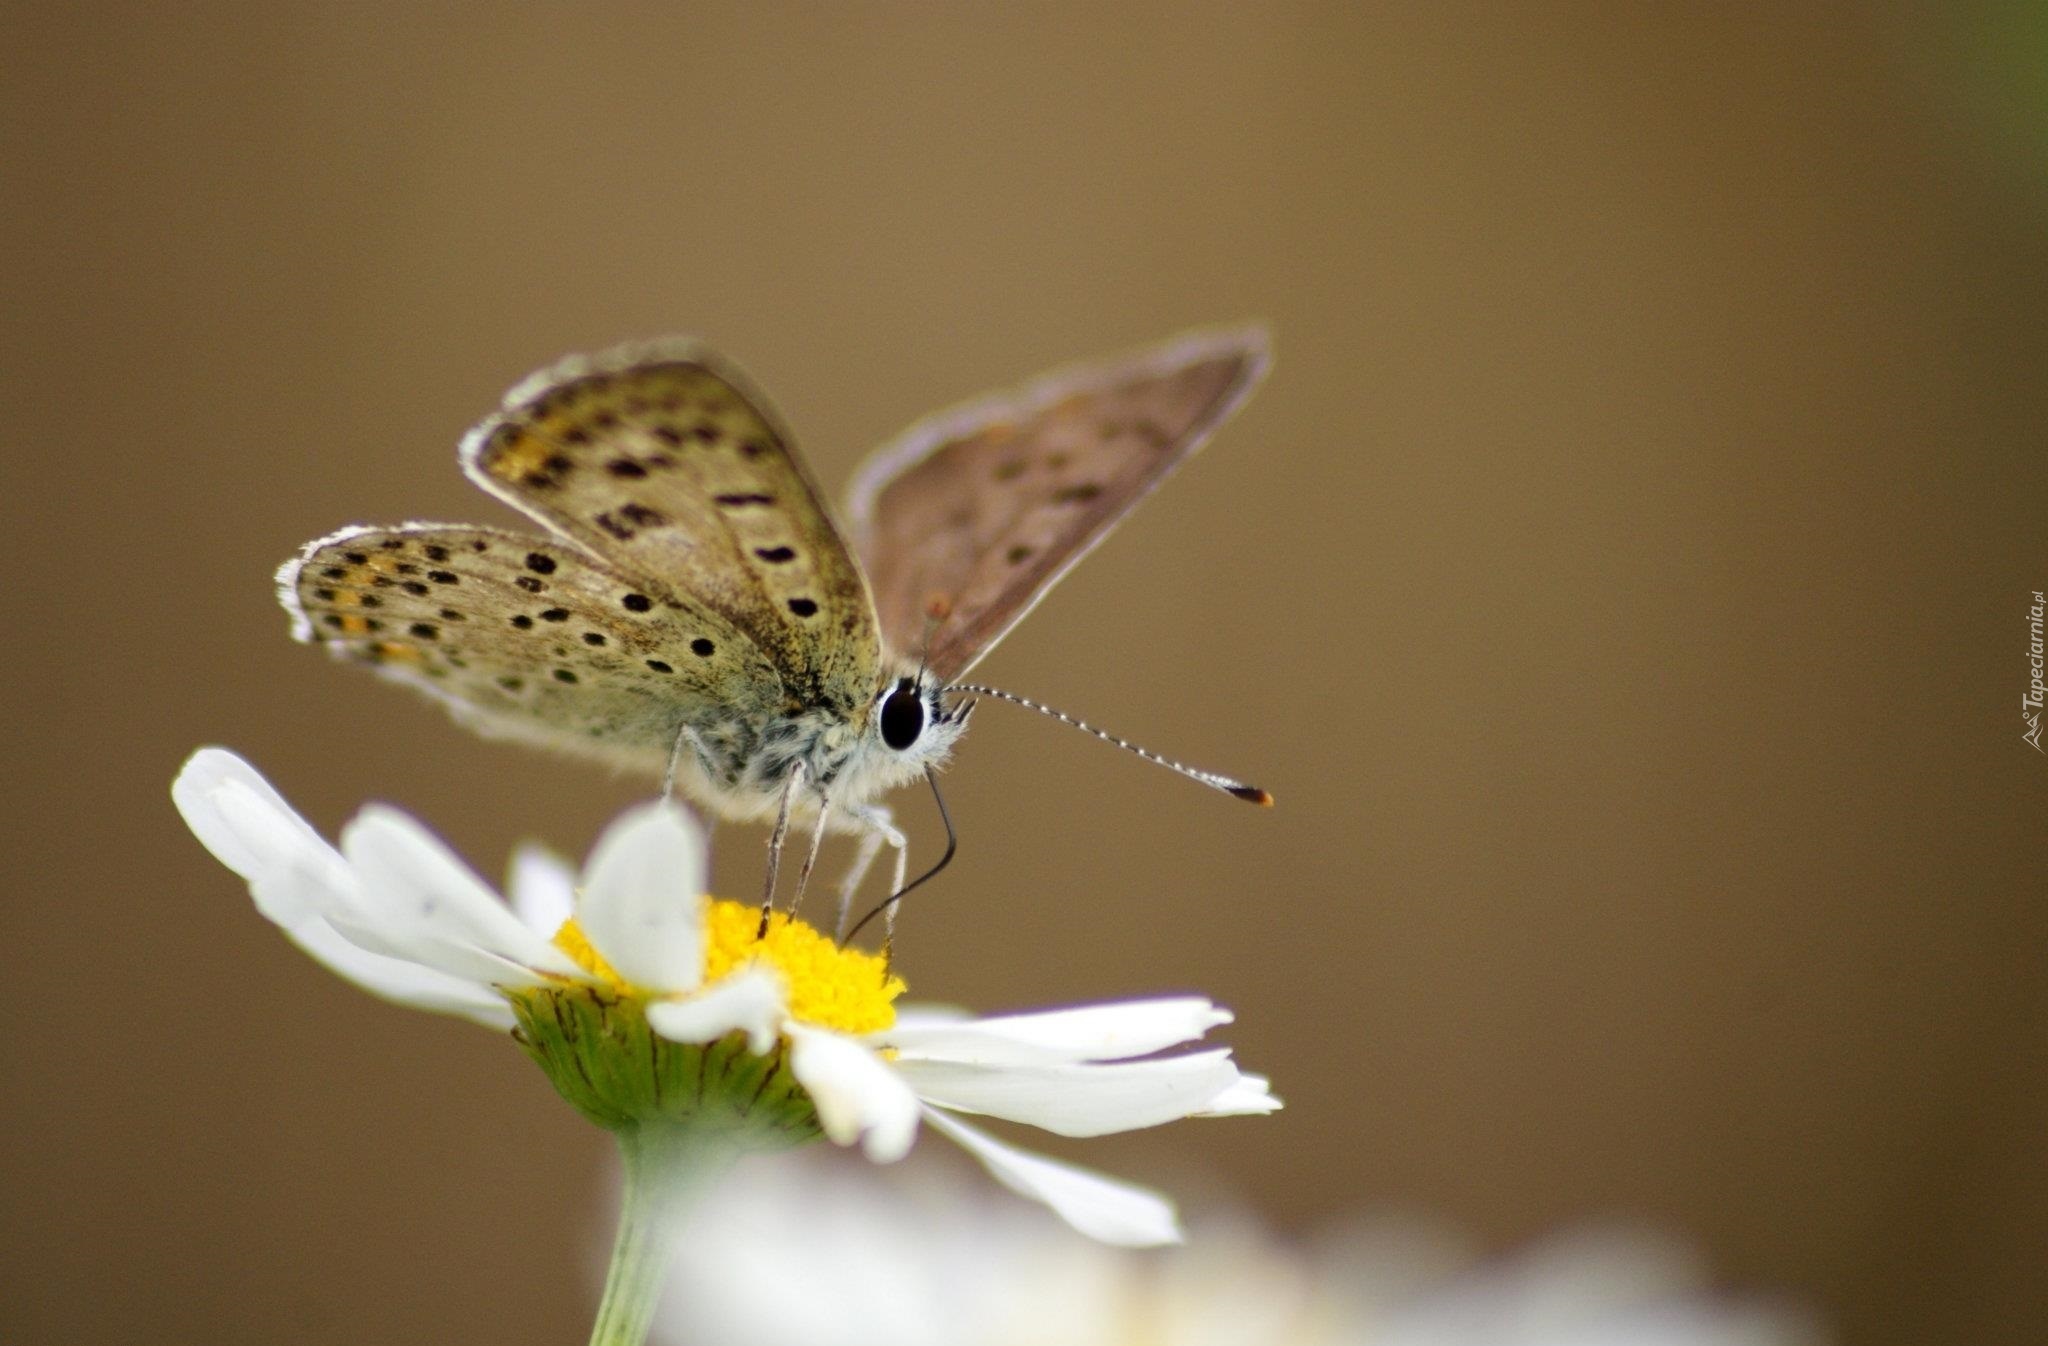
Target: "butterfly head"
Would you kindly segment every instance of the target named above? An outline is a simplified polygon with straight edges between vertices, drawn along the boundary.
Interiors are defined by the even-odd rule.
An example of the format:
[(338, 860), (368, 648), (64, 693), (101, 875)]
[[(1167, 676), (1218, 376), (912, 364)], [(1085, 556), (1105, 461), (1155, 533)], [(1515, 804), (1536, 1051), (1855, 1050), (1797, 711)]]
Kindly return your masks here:
[(872, 730), (883, 750), (907, 765), (918, 767), (942, 761), (966, 726), (973, 702), (967, 702), (950, 709), (943, 703), (941, 686), (921, 669), (886, 681), (877, 695), (871, 722)]

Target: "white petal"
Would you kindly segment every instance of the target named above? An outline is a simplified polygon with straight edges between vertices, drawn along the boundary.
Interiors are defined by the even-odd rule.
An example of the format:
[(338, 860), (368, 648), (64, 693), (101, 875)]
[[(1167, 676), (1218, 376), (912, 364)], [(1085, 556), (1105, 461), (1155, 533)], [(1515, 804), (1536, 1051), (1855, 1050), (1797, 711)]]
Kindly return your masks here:
[(586, 981), (589, 977), (566, 955), (524, 925), (452, 852), (409, 818), (395, 810), (373, 806), (362, 811), (343, 831), (342, 848), (360, 879), (360, 900), (354, 912), (333, 912), (328, 919), (342, 934), (373, 951), (410, 959), (458, 976), (495, 985), (536, 985), (544, 972)]
[(502, 997), (485, 985), (406, 960), (373, 953), (341, 935), (321, 917), (313, 916), (283, 930), (295, 944), (330, 970), (375, 996), (415, 1009), (464, 1017), (489, 1028), (510, 1029), (516, 1023), (511, 1008)]
[(790, 1023), (784, 1026), (792, 1041), (791, 1069), (816, 1106), (826, 1136), (843, 1146), (859, 1139), (867, 1156), (878, 1162), (894, 1162), (908, 1152), (916, 1132), (919, 1103), (907, 1084), (864, 1044), (843, 1035)]
[(585, 869), (584, 891), (577, 909), (578, 924), (596, 951), (630, 984), (656, 992), (694, 991), (703, 977), (705, 857), (700, 833), (677, 805), (658, 801), (629, 811), (603, 833)]
[(416, 1009), (455, 1014), (495, 1028), (509, 1028), (513, 1021), (509, 1006), (487, 986), (407, 961), (370, 952), (340, 935), (320, 913), (354, 908), (360, 902), (358, 879), (342, 857), (322, 840), (244, 760), (225, 750), (209, 747), (194, 754), (173, 784), (173, 799), (200, 840), (220, 860), (248, 880), (259, 910), (301, 949), (331, 971), (372, 994)]
[(929, 1124), (954, 1140), (980, 1161), (1000, 1183), (1021, 1195), (1045, 1204), (1075, 1229), (1102, 1242), (1124, 1246), (1145, 1247), (1182, 1242), (1183, 1236), (1172, 1203), (1158, 1193), (1003, 1144), (980, 1130), (929, 1107), (923, 1113)]
[(935, 1061), (896, 1061), (896, 1070), (923, 1101), (957, 1110), (990, 1115), (1034, 1125), (1066, 1136), (1092, 1136), (1147, 1127), (1193, 1115), (1234, 1087), (1242, 1078), (1223, 1048), (1211, 1051), (1138, 1062), (985, 1067)]
[(317, 834), (245, 760), (224, 749), (208, 747), (194, 753), (172, 784), (173, 801), (199, 840), (222, 863), (250, 882), (260, 909), (282, 925), (351, 898), (356, 883), (343, 858)]
[(898, 1049), (899, 1059), (928, 1058), (986, 1065), (1014, 1063), (1119, 1060), (1143, 1056), (1202, 1036), (1212, 1028), (1231, 1022), (1232, 1014), (1202, 997), (1178, 997), (966, 1020), (905, 1019), (870, 1039)]
[(1258, 1115), (1267, 1114), (1280, 1110), (1283, 1102), (1270, 1093), (1270, 1082), (1267, 1077), (1242, 1073), (1236, 1082), (1206, 1104), (1194, 1116)]
[(649, 1024), (663, 1037), (686, 1043), (706, 1043), (743, 1029), (748, 1035), (750, 1048), (756, 1055), (765, 1054), (774, 1044), (787, 1010), (781, 978), (756, 966), (733, 974), (687, 999), (650, 1002), (645, 1011)]
[(976, 1017), (973, 1012), (963, 1007), (925, 1002), (899, 1004), (896, 1009), (896, 1026), (923, 1028), (930, 1026), (953, 1025)]
[(542, 844), (530, 842), (519, 845), (514, 854), (509, 874), (507, 895), (513, 910), (527, 927), (545, 938), (552, 938), (562, 925), (574, 915), (575, 895), (575, 871), (569, 863)]

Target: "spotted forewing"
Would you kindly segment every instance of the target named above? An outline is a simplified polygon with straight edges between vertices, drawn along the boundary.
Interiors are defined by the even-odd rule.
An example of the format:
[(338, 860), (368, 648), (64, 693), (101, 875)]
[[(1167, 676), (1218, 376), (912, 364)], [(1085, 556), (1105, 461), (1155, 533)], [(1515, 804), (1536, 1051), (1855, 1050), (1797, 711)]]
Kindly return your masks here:
[(1132, 508), (1188, 458), (1252, 391), (1270, 363), (1266, 334), (1257, 328), (1194, 334), (1123, 358), (1059, 371), (1016, 393), (985, 398), (920, 422), (873, 455), (856, 476), (849, 494), (850, 531), (874, 592), (883, 638), (897, 652), (927, 650), (928, 665), (940, 680), (955, 680), (976, 663), (1078, 560), (1102, 540)]
[(473, 429), (461, 448), (464, 467), (480, 484), (559, 533), (674, 599), (707, 606), (748, 637), (774, 665), (790, 697), (854, 715), (874, 689), (880, 656), (871, 603), (857, 565), (839, 536), (788, 437), (741, 376), (692, 343), (666, 342), (563, 363), (511, 391), (501, 412)]

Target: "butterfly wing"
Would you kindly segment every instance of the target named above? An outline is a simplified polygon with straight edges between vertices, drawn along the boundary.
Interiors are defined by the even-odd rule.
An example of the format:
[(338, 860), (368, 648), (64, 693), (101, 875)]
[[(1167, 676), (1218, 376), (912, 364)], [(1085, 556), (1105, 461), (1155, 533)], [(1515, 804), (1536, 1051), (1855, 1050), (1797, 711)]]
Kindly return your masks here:
[(672, 340), (571, 359), (534, 375), (507, 394), (502, 410), (471, 430), (460, 450), (465, 470), (480, 484), (661, 598), (700, 604), (746, 637), (772, 664), (793, 702), (836, 710), (855, 720), (863, 717), (879, 671), (880, 641), (866, 584), (785, 433), (742, 376), (690, 341)]
[(761, 653), (720, 614), (685, 597), (671, 602), (559, 540), (460, 525), (409, 524), (393, 529), (351, 528), (311, 543), (278, 571), (279, 598), (293, 618), (293, 635), (432, 695), (480, 730), (659, 772), (682, 723), (700, 727), (719, 723), (736, 688), (777, 689), (779, 676)]
[(922, 421), (871, 456), (850, 488), (848, 514), (852, 536), (874, 589), (882, 632), (896, 653), (926, 650), (929, 665), (942, 680), (955, 680), (976, 664), (1075, 563), (1104, 538), (1130, 509), (1185, 461), (1248, 396), (1270, 364), (1269, 340), (1261, 328), (1191, 334), (1118, 359), (1055, 372), (1019, 392), (988, 397)]

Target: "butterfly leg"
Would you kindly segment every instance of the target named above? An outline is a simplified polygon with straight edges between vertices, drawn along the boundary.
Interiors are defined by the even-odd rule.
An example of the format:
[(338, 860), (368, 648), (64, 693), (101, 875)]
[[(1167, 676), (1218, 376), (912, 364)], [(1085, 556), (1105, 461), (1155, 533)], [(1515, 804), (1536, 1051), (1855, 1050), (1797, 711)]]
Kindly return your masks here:
[(661, 798), (665, 801), (673, 800), (679, 767), (683, 751), (686, 745), (693, 751), (700, 766), (709, 772), (710, 757), (700, 737), (688, 723), (681, 724), (669, 756), (663, 782)]
[(808, 881), (814, 869), (828, 824), (831, 804), (828, 792), (821, 789), (819, 793), (818, 817), (814, 827), (809, 849), (800, 871), (789, 914), (794, 917), (806, 892)]
[(859, 824), (863, 831), (855, 859), (840, 884), (838, 930), (843, 939), (853, 899), (884, 844), (891, 846), (895, 851), (893, 892), (901, 891), (907, 870), (907, 837), (893, 825), (893, 813), (884, 805), (867, 805), (845, 811), (846, 815)]
[(861, 835), (854, 860), (841, 882), (838, 897), (837, 933), (840, 940), (844, 939), (853, 898), (885, 841), (886, 834), (878, 830), (868, 830)]
[(792, 763), (782, 791), (776, 821), (768, 843), (769, 850), (760, 923), (756, 938), (765, 937), (778, 878), (781, 853), (787, 832), (792, 804), (805, 772), (804, 762), (799, 758)]

